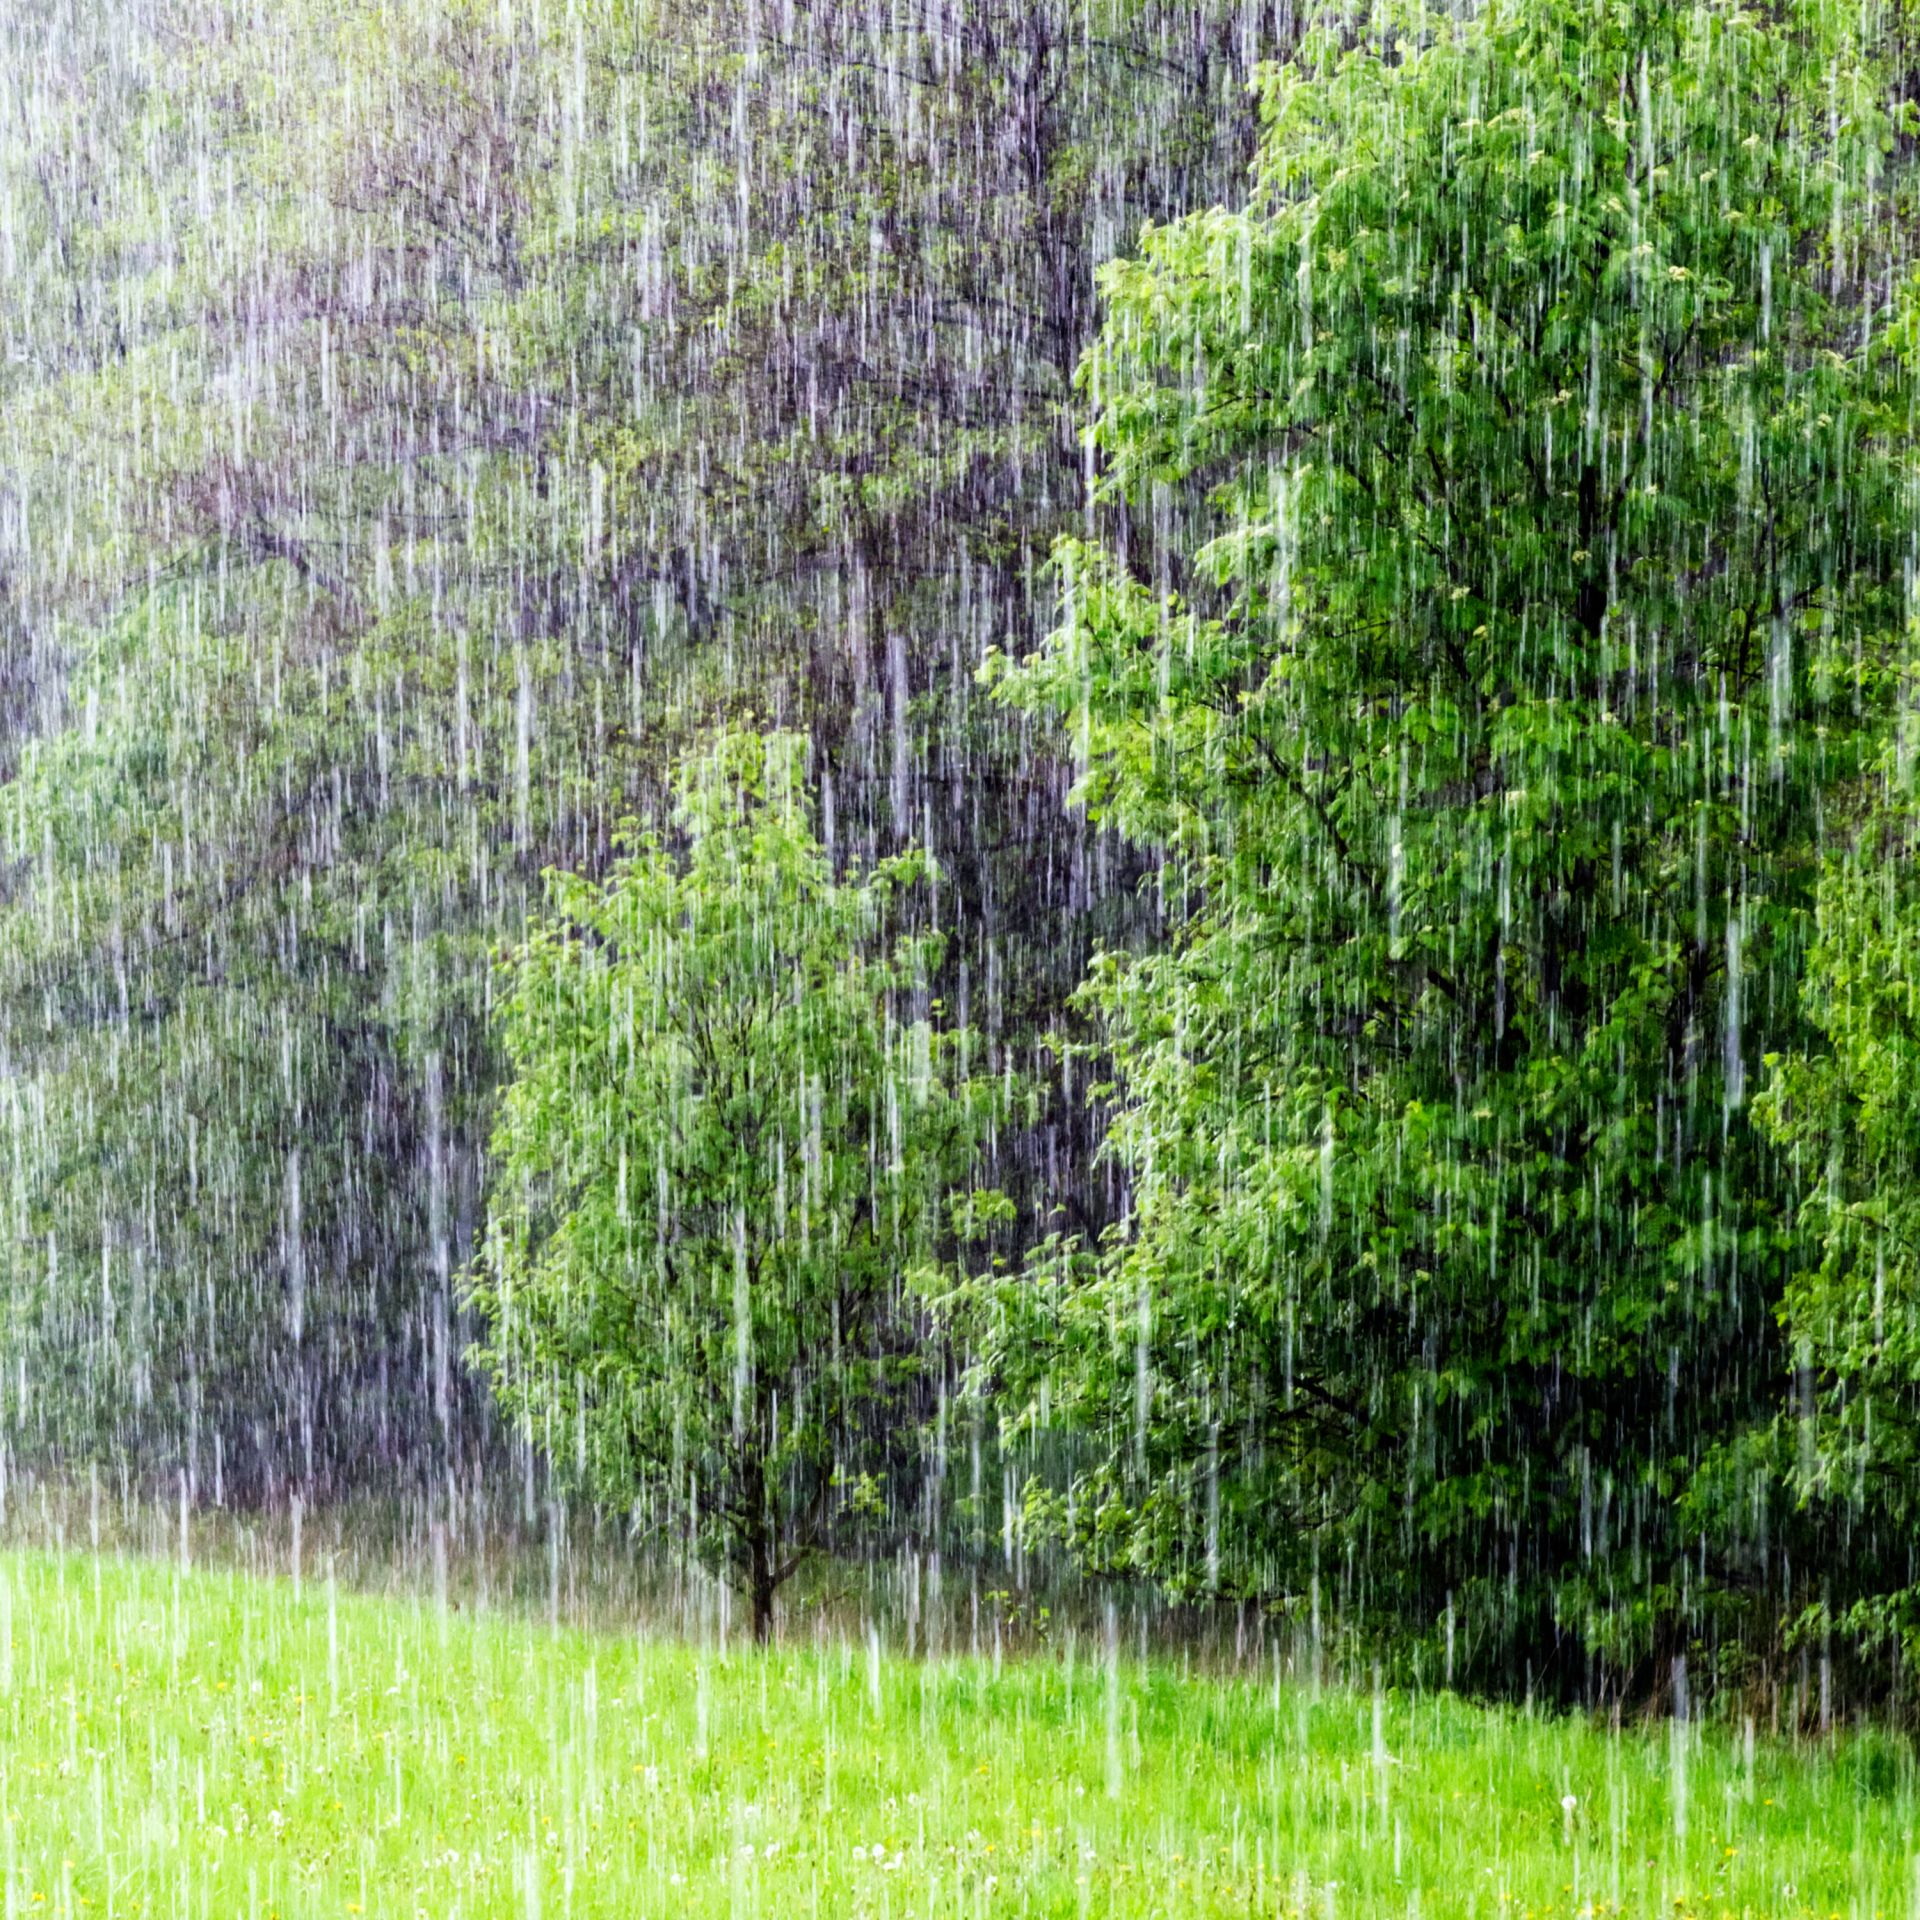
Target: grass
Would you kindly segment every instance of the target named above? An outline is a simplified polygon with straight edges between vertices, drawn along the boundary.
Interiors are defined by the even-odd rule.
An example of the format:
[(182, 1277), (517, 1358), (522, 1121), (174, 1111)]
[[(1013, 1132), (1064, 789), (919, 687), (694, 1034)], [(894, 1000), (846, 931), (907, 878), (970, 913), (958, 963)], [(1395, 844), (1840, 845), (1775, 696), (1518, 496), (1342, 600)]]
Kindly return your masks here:
[(670, 1916), (1261, 1916), (1658, 1914), (1909, 1918), (1916, 1898), (1913, 1782), (1904, 1753), (1874, 1735), (1796, 1751), (1703, 1727), (1610, 1733), (1584, 1722), (1475, 1708), (1443, 1695), (1375, 1699), (1281, 1682), (1206, 1680), (1086, 1655), (1029, 1662), (895, 1660), (872, 1644), (719, 1650), (537, 1626), (522, 1619), (109, 1556), (16, 1551), (0, 1557), (0, 1787), (5, 1915), (246, 1917)]

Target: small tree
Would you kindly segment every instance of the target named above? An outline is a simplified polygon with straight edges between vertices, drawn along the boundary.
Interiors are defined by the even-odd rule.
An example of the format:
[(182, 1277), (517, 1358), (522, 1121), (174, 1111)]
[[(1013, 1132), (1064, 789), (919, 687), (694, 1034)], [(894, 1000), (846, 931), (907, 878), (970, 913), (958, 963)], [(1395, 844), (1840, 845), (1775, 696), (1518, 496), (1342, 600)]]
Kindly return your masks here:
[(995, 1082), (971, 1074), (972, 1036), (939, 1026), (928, 984), (939, 959), (940, 936), (901, 927), (897, 897), (933, 871), (917, 853), (840, 880), (807, 822), (803, 737), (724, 732), (681, 766), (677, 783), (681, 853), (642, 832), (604, 881), (550, 874), (550, 913), (506, 960), (496, 1027), (512, 1072), (493, 1136), (493, 1189), (469, 1291), (487, 1330), (475, 1353), (512, 1418), (587, 1492), (675, 1530), (750, 1597), (755, 1639), (768, 1637), (776, 1592), (848, 1509), (873, 1500), (926, 1358), (915, 1290), (939, 1271), (955, 1225), (995, 1211), (983, 1195), (959, 1196), (998, 1103)]

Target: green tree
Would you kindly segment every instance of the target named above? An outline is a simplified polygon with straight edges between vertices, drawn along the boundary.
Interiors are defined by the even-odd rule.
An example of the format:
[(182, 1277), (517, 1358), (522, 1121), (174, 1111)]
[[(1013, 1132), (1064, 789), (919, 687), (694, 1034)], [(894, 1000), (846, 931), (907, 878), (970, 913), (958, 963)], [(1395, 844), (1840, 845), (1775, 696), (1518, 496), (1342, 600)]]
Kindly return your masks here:
[(1085, 367), (1109, 533), (1059, 550), (1066, 613), (1046, 651), (1000, 673), (1007, 698), (1062, 718), (1085, 761), (1081, 793), (1096, 817), (1158, 851), (1171, 935), (1165, 950), (1104, 955), (1082, 993), (1115, 1067), (1109, 1150), (1130, 1180), (1131, 1217), (1101, 1245), (1054, 1240), (1021, 1285), (990, 1289), (979, 1314), (985, 1371), (1023, 1387), (1024, 1422), (1074, 1421), (1089, 1452), (1071, 1487), (1031, 1495), (1096, 1567), (1307, 1607), (1430, 1639), (1448, 1675), (1570, 1689), (1645, 1682), (1700, 1638), (1765, 1642), (1788, 1595), (1788, 1493), (1764, 1448), (1789, 1372), (1774, 1312), (1803, 1252), (1793, 1159), (1753, 1124), (1746, 1088), (1762, 1053), (1807, 1037), (1798, 991), (1825, 826), (1884, 733), (1886, 662), (1904, 649), (1914, 383), (1896, 320), (1909, 306), (1907, 184), (1881, 58), (1857, 11), (1804, 0), (1760, 11), (1690, 0), (1535, 0), (1468, 12), (1381, 4), (1271, 73), (1253, 198), (1154, 230), (1104, 277), (1109, 314)]
[(937, 1276), (953, 1239), (996, 1214), (992, 1196), (962, 1191), (1000, 1102), (1001, 1082), (972, 1073), (972, 1035), (943, 1025), (928, 992), (941, 938), (905, 925), (906, 892), (934, 874), (914, 853), (840, 880), (807, 821), (803, 736), (727, 732), (680, 767), (677, 817), (684, 853), (642, 833), (603, 881), (551, 874), (549, 915), (510, 958), (496, 1025), (511, 1075), (493, 1134), (493, 1188), (471, 1293), (486, 1323), (479, 1355), (508, 1411), (600, 1500), (680, 1531), (749, 1596), (756, 1639), (768, 1636), (776, 1592), (840, 1519), (877, 1500), (929, 1348), (909, 1302)]
[(1789, 1053), (1769, 1057), (1770, 1077), (1756, 1110), (1774, 1137), (1799, 1160), (1806, 1184), (1797, 1218), (1813, 1244), (1778, 1307), (1795, 1371), (1795, 1392), (1768, 1441), (1799, 1502), (1833, 1515), (1846, 1544), (1808, 1594), (1797, 1627), (1828, 1644), (1834, 1631), (1873, 1649), (1893, 1640), (1908, 1659), (1920, 1652), (1920, 1575), (1912, 1556), (1920, 1510), (1920, 1079), (1920, 824), (1910, 739), (1894, 745), (1824, 866), (1818, 890), (1818, 937), (1811, 950), (1802, 992), (1814, 1031)]

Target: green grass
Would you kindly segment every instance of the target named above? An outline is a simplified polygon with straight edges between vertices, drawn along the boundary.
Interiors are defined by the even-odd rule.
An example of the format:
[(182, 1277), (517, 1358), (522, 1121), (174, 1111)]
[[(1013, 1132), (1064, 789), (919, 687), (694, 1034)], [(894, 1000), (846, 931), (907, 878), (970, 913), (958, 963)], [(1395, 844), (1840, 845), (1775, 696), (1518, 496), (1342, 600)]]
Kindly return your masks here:
[(6, 1915), (325, 1916), (694, 1916), (1225, 1915), (1838, 1915), (1910, 1920), (1916, 1894), (1912, 1780), (1903, 1754), (1875, 1736), (1801, 1752), (1695, 1727), (1683, 1748), (1665, 1727), (1613, 1736), (1584, 1722), (1481, 1710), (1442, 1696), (1371, 1698), (1089, 1659), (908, 1661), (862, 1646), (718, 1651), (576, 1631), (147, 1561), (23, 1552), (0, 1556), (0, 1780)]

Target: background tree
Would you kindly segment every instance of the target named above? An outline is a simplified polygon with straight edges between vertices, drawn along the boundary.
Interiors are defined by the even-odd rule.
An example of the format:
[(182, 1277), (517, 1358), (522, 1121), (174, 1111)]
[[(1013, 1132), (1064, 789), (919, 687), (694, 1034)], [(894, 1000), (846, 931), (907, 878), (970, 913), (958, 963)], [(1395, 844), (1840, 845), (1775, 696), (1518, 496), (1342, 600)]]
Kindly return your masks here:
[(1004, 692), (1066, 723), (1092, 813), (1157, 851), (1177, 933), (1167, 950), (1103, 956), (1084, 990), (1118, 1069), (1109, 1151), (1130, 1178), (1131, 1219), (1100, 1246), (1057, 1240), (1025, 1285), (993, 1291), (983, 1357), (1025, 1384), (1028, 1425), (1067, 1416), (1096, 1451), (1069, 1488), (1032, 1495), (1093, 1565), (1427, 1637), (1431, 1671), (1561, 1689), (1650, 1683), (1676, 1654), (1774, 1648), (1809, 1550), (1776, 1460), (1748, 1442), (1771, 1427), (1790, 1373), (1774, 1315), (1807, 1247), (1794, 1210), (1801, 1170), (1752, 1119), (1746, 1091), (1763, 1051), (1810, 1040), (1798, 993), (1823, 836), (1886, 729), (1888, 664), (1905, 654), (1913, 444), (1905, 309), (1911, 175), (1888, 112), (1889, 77), (1856, 12), (1805, 0), (1760, 13), (1686, 0), (1545, 1), (1455, 13), (1393, 5), (1308, 40), (1270, 79), (1254, 197), (1157, 230), (1104, 276), (1109, 315), (1087, 365), (1109, 538), (1061, 548), (1064, 625)]
[(939, 962), (939, 934), (902, 930), (897, 894), (938, 877), (924, 857), (907, 853), (840, 880), (807, 819), (804, 736), (726, 732), (680, 766), (677, 816), (684, 854), (642, 834), (602, 881), (550, 875), (550, 913), (510, 958), (497, 1023), (510, 1074), (493, 1135), (493, 1184), (472, 1296), (486, 1322), (480, 1357), (511, 1414), (605, 1503), (679, 1530), (749, 1596), (755, 1639), (767, 1638), (776, 1592), (842, 1516), (879, 1502), (883, 1473), (927, 1351), (910, 1303), (939, 1272), (952, 1238), (996, 1215), (994, 1197), (964, 1190), (1001, 1100), (1001, 1082), (979, 1075), (976, 1038), (944, 1025), (928, 991)]
[[(1273, 26), (1255, 0), (990, 0), (904, 9), (887, 0), (581, 0), (571, 5), (283, 0), (269, 35), (241, 0), (27, 0), (0, 13), (0, 573), (1, 774), (0, 1001), (0, 1146), (11, 1229), (0, 1244), (0, 1317), (17, 1367), (0, 1387), (0, 1436), (19, 1458), (97, 1458), (212, 1500), (403, 1492), (457, 1532), (533, 1522), (536, 1477), (498, 1474), (486, 1398), (463, 1381), (449, 1278), (471, 1240), (496, 1060), (485, 1015), (490, 950), (516, 934), (546, 864), (598, 872), (619, 818), (651, 807), (678, 746), (717, 715), (749, 704), (815, 734), (835, 849), (869, 858), (918, 842), (949, 872), (947, 989), (993, 1047), (1027, 1056), (1128, 870), (1064, 815), (1065, 771), (971, 683), (990, 637), (1037, 634), (1047, 615), (1034, 561), (1079, 510), (1083, 469), (1069, 375), (1094, 323), (1092, 270), (1149, 212), (1206, 203), (1241, 173), (1253, 125), (1242, 82)], [(1005, 1150), (1009, 1185), (1049, 1180), (1100, 1211), (1083, 1175), (1091, 1131), (1066, 1097)]]

